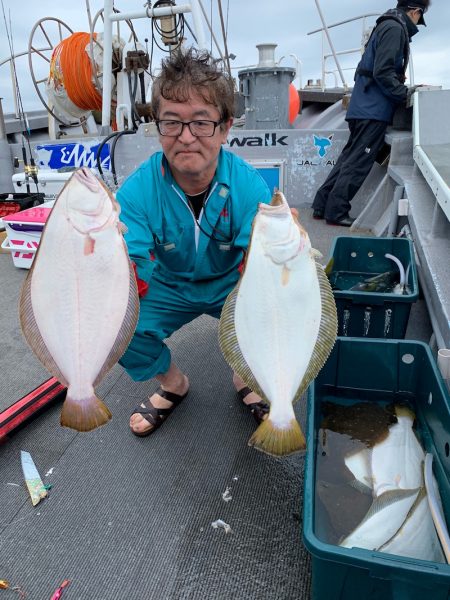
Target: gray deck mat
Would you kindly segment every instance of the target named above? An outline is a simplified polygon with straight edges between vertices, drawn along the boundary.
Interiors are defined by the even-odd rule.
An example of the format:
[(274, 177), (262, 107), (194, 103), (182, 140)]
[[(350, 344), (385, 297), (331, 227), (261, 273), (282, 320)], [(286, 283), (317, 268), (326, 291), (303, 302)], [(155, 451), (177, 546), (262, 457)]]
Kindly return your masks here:
[[(23, 587), (30, 599), (47, 599), (63, 578), (73, 580), (63, 597), (101, 600), (151, 598), (160, 599), (229, 598), (307, 598), (309, 594), (309, 560), (301, 541), (301, 500), (303, 456), (275, 460), (246, 446), (254, 427), (253, 418), (235, 398), (230, 373), (217, 348), (217, 321), (204, 316), (174, 335), (171, 344), (176, 361), (191, 374), (191, 393), (159, 431), (148, 438), (136, 438), (127, 431), (130, 410), (156, 386), (134, 383), (117, 367), (111, 375), (121, 374), (111, 390), (108, 379), (98, 389), (114, 415), (109, 425), (84, 435), (59, 427), (59, 407), (54, 408), (15, 435), (2, 449), (0, 497), (2, 527), (0, 569), (1, 577)], [(48, 498), (33, 508), (23, 483), (20, 465), (20, 449), (29, 450), (45, 482), (53, 485)], [(230, 524), (232, 533), (210, 526), (219, 518)], [(233, 500), (227, 503), (221, 497), (228, 486)], [(52, 475), (44, 476), (53, 467)]]
[[(217, 321), (203, 316), (176, 333), (169, 342), (175, 359), (191, 378), (191, 393), (159, 431), (147, 438), (136, 438), (128, 432), (128, 418), (135, 405), (157, 387), (152, 383), (133, 383), (117, 365), (97, 389), (114, 415), (109, 424), (85, 435), (59, 427), (59, 404), (46, 411), (0, 447), (0, 577), (22, 587), (30, 600), (47, 600), (64, 579), (72, 580), (63, 595), (63, 600), (125, 600), (265, 599), (302, 600), (310, 597), (310, 559), (302, 543), (301, 519), (304, 457), (300, 455), (277, 460), (246, 446), (255, 426), (252, 416), (236, 399), (231, 380), (231, 372), (220, 354), (217, 342)], [(5, 346), (0, 358), (3, 397), (19, 398), (49, 377), (22, 341), (17, 321), (17, 295), (25, 272), (12, 267), (11, 257), (0, 255), (1, 298), (4, 308), (0, 318)], [(33, 508), (23, 481), (20, 463), (20, 449), (30, 452), (45, 483), (53, 485), (48, 498)], [(307, 210), (301, 210), (301, 219), (312, 236), (313, 245), (326, 255), (333, 235), (348, 235), (348, 231), (312, 221)], [(231, 526), (232, 534), (210, 526), (219, 518)], [(300, 421), (305, 424), (304, 402), (299, 402), (297, 410)], [(226, 502), (221, 497), (228, 487), (233, 500)], [(5, 598), (16, 597), (12, 592), (4, 592)]]

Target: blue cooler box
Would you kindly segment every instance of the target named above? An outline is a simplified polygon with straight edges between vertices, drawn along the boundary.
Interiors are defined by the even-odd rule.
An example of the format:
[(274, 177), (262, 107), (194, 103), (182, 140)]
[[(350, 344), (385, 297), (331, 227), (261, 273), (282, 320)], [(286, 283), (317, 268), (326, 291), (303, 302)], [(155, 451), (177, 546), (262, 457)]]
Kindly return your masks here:
[(308, 390), (308, 421), (304, 505), (304, 542), (312, 557), (312, 599), (318, 600), (450, 600), (450, 565), (437, 563), (356, 548), (348, 549), (322, 541), (316, 533), (315, 514), (315, 486), (317, 439), (322, 419), (322, 403), (335, 400), (342, 404), (351, 404), (358, 401), (384, 402), (405, 399), (413, 405), (416, 415), (418, 433), (425, 451), (433, 454), (433, 469), (438, 483), (447, 522), (450, 516), (450, 397), (428, 345), (416, 341), (346, 338), (339, 338), (326, 364)]

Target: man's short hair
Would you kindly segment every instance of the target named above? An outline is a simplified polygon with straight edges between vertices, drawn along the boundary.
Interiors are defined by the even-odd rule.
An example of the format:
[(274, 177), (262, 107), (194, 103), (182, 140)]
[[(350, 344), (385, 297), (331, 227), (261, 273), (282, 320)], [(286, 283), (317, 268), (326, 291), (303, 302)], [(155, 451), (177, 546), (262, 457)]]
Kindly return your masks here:
[(175, 102), (184, 102), (188, 101), (193, 91), (197, 94), (208, 104), (215, 106), (219, 111), (221, 120), (228, 121), (234, 114), (234, 82), (232, 77), (225, 72), (220, 66), (221, 61), (213, 58), (209, 52), (191, 47), (187, 50), (181, 49), (162, 62), (162, 69), (153, 82), (152, 91), (152, 111), (154, 118), (158, 118), (160, 97)]
[(398, 8), (408, 9), (419, 8), (425, 11), (428, 9), (431, 3), (431, 0), (398, 0), (397, 7)]

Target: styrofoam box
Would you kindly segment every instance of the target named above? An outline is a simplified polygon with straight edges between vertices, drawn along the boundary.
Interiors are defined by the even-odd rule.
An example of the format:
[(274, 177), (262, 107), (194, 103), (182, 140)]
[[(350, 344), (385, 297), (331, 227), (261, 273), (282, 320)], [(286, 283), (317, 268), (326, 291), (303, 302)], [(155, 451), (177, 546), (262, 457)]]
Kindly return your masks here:
[(13, 262), (16, 267), (30, 269), (36, 252), (38, 248), (40, 239), (44, 226), (53, 206), (55, 201), (51, 200), (40, 205), (8, 216), (3, 218), (4, 223), (7, 236), (2, 244), (2, 248), (11, 252)]
[[(50, 199), (55, 199), (73, 173), (74, 172), (66, 172), (60, 173), (56, 171), (48, 169), (39, 169), (37, 175), (40, 190), (44, 192), (46, 197)], [(26, 177), (24, 173), (17, 173), (12, 176), (12, 180), (15, 191), (22, 192), (27, 183)]]

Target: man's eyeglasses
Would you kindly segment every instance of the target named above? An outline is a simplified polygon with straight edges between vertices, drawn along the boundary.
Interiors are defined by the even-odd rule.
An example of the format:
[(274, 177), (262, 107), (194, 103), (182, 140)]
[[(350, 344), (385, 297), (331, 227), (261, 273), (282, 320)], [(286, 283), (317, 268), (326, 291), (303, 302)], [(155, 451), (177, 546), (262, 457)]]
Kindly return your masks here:
[(217, 122), (209, 120), (196, 120), (188, 122), (184, 122), (176, 120), (157, 120), (156, 124), (158, 131), (162, 136), (177, 137), (181, 135), (185, 126), (187, 126), (191, 134), (196, 137), (212, 137), (214, 134), (217, 127), (223, 123), (223, 119)]

